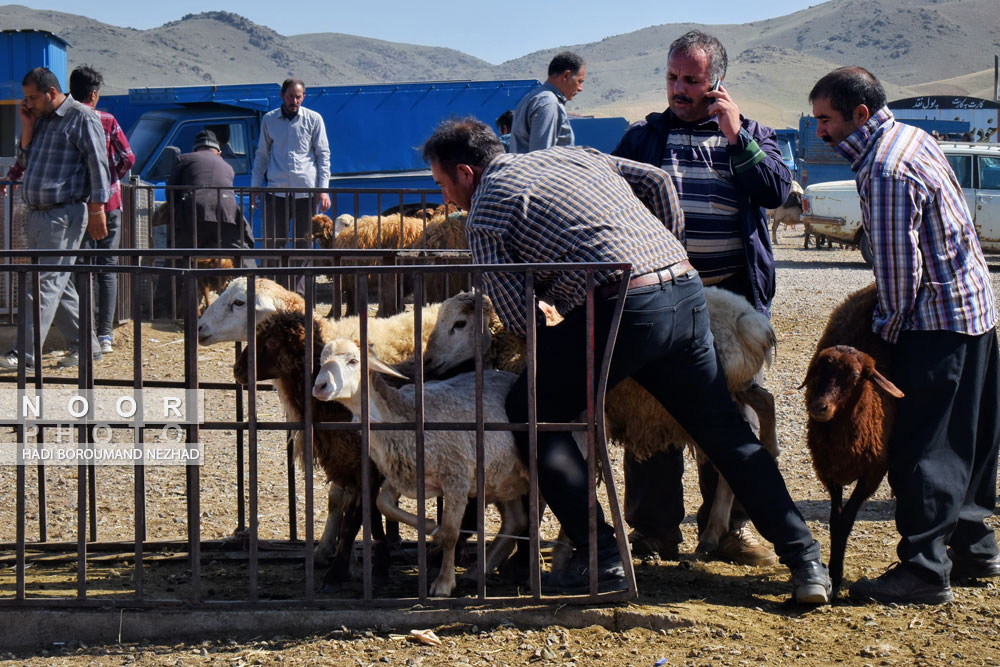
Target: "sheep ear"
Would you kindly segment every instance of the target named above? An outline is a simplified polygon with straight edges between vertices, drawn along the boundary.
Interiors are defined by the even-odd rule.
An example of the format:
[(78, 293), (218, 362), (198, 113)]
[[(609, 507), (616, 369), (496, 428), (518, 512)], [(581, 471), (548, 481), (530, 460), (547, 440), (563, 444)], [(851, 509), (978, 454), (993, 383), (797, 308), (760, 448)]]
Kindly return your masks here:
[(257, 314), (257, 322), (261, 321), (265, 317), (278, 311), (278, 307), (273, 297), (268, 295), (256, 295), (256, 305), (255, 309)]
[(897, 398), (902, 398), (906, 395), (889, 380), (876, 370), (873, 370), (869, 376), (872, 382), (889, 394)]
[(383, 362), (373, 355), (369, 355), (369, 362), (371, 369), (384, 374), (394, 376), (406, 380), (410, 379), (408, 377), (402, 374)]
[(809, 367), (806, 375), (804, 379), (801, 384), (797, 387), (797, 391), (803, 389), (816, 374), (816, 364), (812, 363)]

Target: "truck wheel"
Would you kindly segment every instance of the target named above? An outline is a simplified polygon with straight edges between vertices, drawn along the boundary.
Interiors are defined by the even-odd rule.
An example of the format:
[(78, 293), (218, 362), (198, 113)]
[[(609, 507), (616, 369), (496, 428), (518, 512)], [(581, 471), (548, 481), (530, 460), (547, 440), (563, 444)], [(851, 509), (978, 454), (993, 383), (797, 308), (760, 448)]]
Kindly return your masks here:
[(862, 256), (867, 265), (872, 266), (873, 264), (873, 253), (870, 242), (865, 231), (861, 231), (858, 240), (858, 246)]

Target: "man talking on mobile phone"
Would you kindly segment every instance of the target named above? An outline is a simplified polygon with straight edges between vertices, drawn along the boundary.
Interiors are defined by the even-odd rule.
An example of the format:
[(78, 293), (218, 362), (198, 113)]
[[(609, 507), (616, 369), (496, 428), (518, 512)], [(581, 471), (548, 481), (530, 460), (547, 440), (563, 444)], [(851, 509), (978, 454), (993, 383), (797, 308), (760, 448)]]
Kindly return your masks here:
[[(769, 315), (775, 287), (774, 261), (764, 208), (777, 208), (787, 199), (792, 177), (782, 160), (773, 130), (743, 116), (725, 83), (727, 60), (725, 48), (714, 36), (692, 30), (672, 42), (668, 54), (666, 85), (669, 108), (629, 127), (613, 154), (660, 167), (671, 175), (685, 217), (687, 254), (706, 286), (717, 286), (745, 297), (759, 312)], [(683, 450), (679, 448), (640, 462), (625, 453), (626, 519), (632, 527), (632, 548), (635, 555), (676, 559), (681, 536), (679, 525), (685, 514), (683, 503)], [(776, 554), (755, 540), (742, 507), (734, 505), (729, 531), (712, 551), (700, 555), (750, 565), (772, 565)], [(718, 474), (709, 463), (699, 468), (700, 485), (704, 502), (698, 513), (699, 532), (705, 525), (718, 482)]]
[[(26, 229), (28, 248), (78, 251), (86, 231), (95, 241), (107, 237), (105, 205), (111, 194), (111, 188), (105, 135), (98, 113), (63, 93), (57, 77), (47, 68), (40, 67), (27, 72), (22, 81), (24, 100), (19, 108), (22, 131), (16, 158), (24, 168), (23, 184), (20, 190), (29, 213)], [(16, 369), (23, 353), (26, 369), (34, 368), (33, 328), (37, 324), (43, 346), (50, 328), (54, 322), (72, 348), (78, 343), (80, 316), (78, 296), (69, 272), (63, 271), (40, 272), (38, 296), (29, 288), (26, 302), (19, 305), (19, 313), (27, 318), (25, 340), (18, 339), (16, 346), (0, 357), (0, 368)], [(39, 257), (38, 264), (70, 265), (76, 262), (76, 254)], [(80, 358), (71, 352), (58, 364), (63, 367), (76, 365)], [(34, 298), (40, 300), (40, 321), (35, 323), (32, 316)], [(91, 335), (95, 361), (102, 357), (93, 329)]]

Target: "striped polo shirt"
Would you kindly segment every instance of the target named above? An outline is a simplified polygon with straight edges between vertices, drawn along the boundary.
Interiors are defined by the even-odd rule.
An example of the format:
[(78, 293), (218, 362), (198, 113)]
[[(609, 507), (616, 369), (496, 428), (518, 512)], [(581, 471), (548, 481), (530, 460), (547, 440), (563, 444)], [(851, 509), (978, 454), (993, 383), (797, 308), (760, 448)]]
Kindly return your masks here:
[(730, 158), (727, 151), (728, 141), (713, 118), (697, 123), (685, 123), (671, 113), (671, 121), (661, 168), (671, 175), (685, 217), (686, 247), (690, 260), (701, 275), (704, 284), (714, 284), (746, 269), (746, 259), (743, 237), (739, 228), (741, 198), (736, 190)]
[(884, 107), (834, 149), (852, 162), (861, 203), (862, 221), (873, 251), (873, 267), (879, 296), (872, 329), (888, 342), (895, 342), (902, 330), (943, 330), (976, 336), (987, 332), (996, 325), (998, 316), (989, 273), (963, 191), (936, 141), (919, 128), (896, 122), (888, 107)]

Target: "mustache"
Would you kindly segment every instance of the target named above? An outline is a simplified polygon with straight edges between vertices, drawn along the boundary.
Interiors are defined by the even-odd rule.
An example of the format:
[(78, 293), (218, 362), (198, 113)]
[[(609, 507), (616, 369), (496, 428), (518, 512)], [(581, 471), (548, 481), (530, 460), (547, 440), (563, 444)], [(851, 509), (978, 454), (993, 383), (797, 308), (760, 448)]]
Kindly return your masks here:
[(681, 102), (693, 103), (693, 100), (687, 96), (678, 94), (673, 96), (673, 100)]
[(824, 142), (828, 144), (832, 144), (833, 142), (832, 138), (828, 135), (820, 137)]

